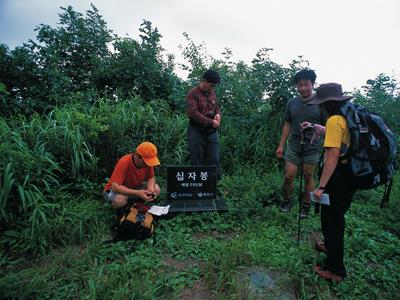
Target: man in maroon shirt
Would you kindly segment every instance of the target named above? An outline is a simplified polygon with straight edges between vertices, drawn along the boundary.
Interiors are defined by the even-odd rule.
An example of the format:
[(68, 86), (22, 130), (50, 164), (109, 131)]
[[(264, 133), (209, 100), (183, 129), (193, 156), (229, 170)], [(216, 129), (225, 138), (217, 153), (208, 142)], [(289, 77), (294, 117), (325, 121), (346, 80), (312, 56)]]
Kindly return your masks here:
[(187, 96), (187, 113), (190, 120), (187, 132), (191, 163), (194, 165), (216, 165), (217, 169), (217, 180), (221, 180), (221, 173), (219, 151), (219, 139), (217, 131), (221, 121), (221, 112), (217, 100), (214, 88), (220, 81), (220, 76), (215, 70), (207, 70), (203, 75), (201, 81), (198, 86), (190, 90)]

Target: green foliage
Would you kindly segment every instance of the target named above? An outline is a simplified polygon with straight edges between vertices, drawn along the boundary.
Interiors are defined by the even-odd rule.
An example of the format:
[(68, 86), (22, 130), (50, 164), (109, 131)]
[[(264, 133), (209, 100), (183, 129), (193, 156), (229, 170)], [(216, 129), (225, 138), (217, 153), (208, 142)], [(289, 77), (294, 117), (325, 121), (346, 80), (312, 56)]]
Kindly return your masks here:
[(75, 11), (71, 7), (61, 8), (59, 27), (55, 28), (43, 24), (37, 27), (37, 42), (31, 40), (27, 43), (10, 52), (5, 45), (1, 45), (0, 59), (4, 64), (0, 71), (0, 81), (5, 84), (11, 95), (5, 99), (10, 106), (1, 108), (2, 115), (18, 112), (30, 114), (34, 111), (42, 112), (50, 107), (68, 102), (68, 97), (77, 91), (85, 91), (90, 92), (97, 88), (97, 83), (99, 79), (101, 66), (107, 61), (109, 54), (108, 45), (112, 40), (112, 33), (106, 28), (106, 23), (93, 5), (91, 10), (87, 11), (86, 17)]
[(4, 86), (0, 95), (1, 106), (0, 109), (0, 115), (7, 116), (19, 113), (28, 114), (39, 107), (43, 109), (46, 107), (46, 92), (43, 88), (39, 73), (40, 71), (38, 66), (35, 62), (34, 55), (27, 45), (20, 46), (10, 52), (6, 44), (0, 44), (0, 81)]
[[(22, 258), (5, 261), (6, 256), (1, 260), (0, 285), (3, 292), (11, 298), (91, 297), (102, 298), (178, 298), (185, 289), (195, 289), (200, 281), (211, 293), (223, 298), (248, 298), (247, 283), (244, 279), (245, 270), (250, 267), (265, 267), (280, 274), (280, 282), (284, 282), (296, 291), (297, 297), (306, 299), (313, 298), (325, 299), (333, 296), (346, 299), (365, 298), (393, 299), (398, 295), (399, 267), (397, 262), (400, 257), (399, 221), (396, 215), (399, 204), (399, 188), (397, 180), (388, 209), (379, 209), (376, 202), (365, 202), (360, 193), (356, 194), (352, 207), (347, 216), (345, 243), (345, 257), (349, 275), (341, 285), (328, 284), (312, 273), (313, 264), (323, 261), (324, 255), (313, 252), (311, 239), (319, 229), (319, 217), (311, 215), (308, 219), (302, 221), (301, 242), (297, 244), (297, 229), (296, 208), (288, 214), (281, 214), (276, 205), (264, 207), (258, 205), (261, 197), (242, 193), (237, 186), (238, 181), (247, 183), (253, 170), (247, 170), (241, 175), (236, 175), (224, 182), (224, 188), (230, 191), (226, 199), (242, 199), (243, 203), (251, 204), (259, 210), (239, 213), (201, 213), (189, 215), (179, 215), (169, 219), (162, 219), (157, 222), (157, 240), (153, 247), (149, 241), (131, 241), (112, 244), (102, 243), (110, 237), (108, 212), (96, 202), (83, 198), (75, 200), (63, 198), (63, 209), (49, 218), (55, 235), (50, 237), (49, 241), (61, 239), (57, 247), (47, 254), (27, 260)], [(267, 176), (280, 178), (280, 174), (274, 173)]]
[[(208, 54), (204, 44), (197, 45), (184, 33), (187, 44), (181, 48), (187, 63), (181, 66), (188, 74), (187, 80), (181, 80), (174, 73), (174, 58), (161, 47), (161, 34), (148, 20), (141, 23), (139, 39), (116, 37), (109, 29), (96, 8), (92, 6), (85, 16), (69, 7), (61, 9), (59, 26), (38, 25), (37, 42), (31, 41), (11, 51), (4, 44), (0, 45), (0, 156), (0, 291), (9, 298), (131, 298), (135, 299), (178, 298), (184, 290), (203, 286), (213, 295), (223, 298), (250, 298), (241, 274), (246, 267), (259, 266), (280, 270), (299, 298), (395, 298), (398, 294), (400, 248), (398, 215), (400, 191), (396, 176), (389, 206), (383, 209), (377, 208), (383, 191), (379, 189), (357, 193), (347, 218), (346, 245), (346, 262), (350, 276), (339, 286), (331, 285), (318, 279), (311, 271), (314, 264), (323, 261), (323, 255), (314, 253), (309, 239), (320, 232), (320, 221), (315, 217), (302, 221), (301, 242), (297, 244), (296, 208), (290, 214), (281, 214), (276, 205), (268, 206), (277, 200), (282, 178), (282, 166), (275, 158), (275, 148), (280, 136), (283, 112), (287, 101), (296, 93), (291, 79), (297, 70), (309, 65), (301, 56), (286, 68), (270, 60), (271, 49), (261, 49), (250, 64), (233, 61), (231, 49), (224, 49), (223, 59), (215, 59)], [(220, 135), (223, 179), (219, 185), (230, 208), (229, 213), (201, 213), (158, 220), (157, 241), (106, 243), (112, 236), (113, 213), (100, 202), (102, 189), (117, 160), (145, 139), (151, 141), (158, 146), (161, 165), (157, 170), (157, 178), (165, 192), (166, 165), (188, 164), (186, 133), (187, 119), (184, 113), (186, 92), (197, 84), (203, 72), (210, 67), (221, 73), (222, 81), (216, 91), (223, 113)], [(399, 89), (397, 81), (381, 73), (375, 80), (368, 80), (363, 92), (357, 90), (356, 101), (379, 113), (398, 135), (400, 128), (396, 113), (399, 109)]]
[(155, 27), (148, 21), (144, 21), (140, 28), (140, 42), (130, 38), (119, 38), (108, 29), (106, 23), (94, 5), (86, 13), (86, 17), (69, 6), (61, 9), (59, 24), (57, 28), (42, 24), (36, 28), (37, 34), (36, 41), (31, 40), (22, 46), (10, 51), (6, 45), (0, 44), (0, 81), (10, 93), (0, 93), (1, 107), (0, 114), (4, 116), (19, 113), (30, 114), (35, 111), (40, 112), (75, 101), (77, 95), (83, 103), (91, 105), (98, 95), (112, 95), (115, 100), (124, 99), (131, 95), (137, 95), (146, 100), (159, 99), (170, 99), (173, 92), (181, 83), (177, 76), (173, 74), (174, 64), (172, 55), (165, 55), (160, 43), (161, 35)]
[(387, 122), (391, 129), (398, 133), (400, 130), (400, 123), (397, 117), (400, 112), (400, 84), (394, 79), (384, 74), (380, 74), (374, 79), (369, 79), (363, 89), (364, 89), (363, 94), (360, 92), (356, 94), (356, 101), (382, 116), (385, 121)]
[(84, 91), (94, 87), (98, 78), (100, 65), (109, 57), (110, 53), (108, 45), (113, 39), (112, 32), (106, 28), (106, 23), (102, 18), (97, 9), (92, 4), (92, 9), (88, 10), (85, 18), (81, 13), (74, 11), (72, 7), (61, 8), (59, 27), (54, 29), (47, 25), (41, 25), (37, 27), (37, 37), (38, 43), (31, 41), (31, 48), (38, 53), (36, 62), (46, 71), (43, 75), (46, 79), (49, 89), (53, 88), (56, 92), (56, 96), (73, 91)]
[(164, 61), (163, 54), (164, 50), (160, 45), (161, 35), (156, 27), (154, 29), (150, 21), (144, 21), (139, 29), (140, 33), (140, 42), (130, 38), (119, 38), (115, 40), (113, 45), (116, 52), (110, 59), (110, 65), (105, 72), (107, 72), (107, 85), (115, 91), (119, 91), (123, 97), (132, 94), (137, 95), (146, 100), (155, 99), (168, 99), (174, 86), (178, 82), (178, 78), (173, 74), (174, 65), (172, 56), (167, 56), (167, 62)]

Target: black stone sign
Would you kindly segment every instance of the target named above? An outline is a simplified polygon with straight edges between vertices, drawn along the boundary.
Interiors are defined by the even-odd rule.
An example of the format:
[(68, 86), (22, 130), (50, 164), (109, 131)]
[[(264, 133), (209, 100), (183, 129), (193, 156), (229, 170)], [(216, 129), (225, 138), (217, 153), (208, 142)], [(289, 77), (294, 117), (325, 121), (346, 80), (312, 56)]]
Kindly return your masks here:
[(216, 199), (216, 166), (167, 166), (167, 201), (182, 200), (189, 200)]

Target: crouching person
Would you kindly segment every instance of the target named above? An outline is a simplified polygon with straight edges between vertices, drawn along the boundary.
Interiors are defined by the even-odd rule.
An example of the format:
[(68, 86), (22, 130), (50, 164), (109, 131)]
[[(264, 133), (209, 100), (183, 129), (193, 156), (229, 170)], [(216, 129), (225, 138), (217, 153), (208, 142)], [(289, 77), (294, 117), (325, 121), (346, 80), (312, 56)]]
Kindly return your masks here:
[(110, 202), (113, 209), (117, 209), (125, 207), (128, 204), (139, 201), (143, 201), (147, 202), (152, 201), (160, 194), (160, 187), (156, 184), (156, 180), (153, 168), (161, 164), (157, 156), (157, 149), (155, 145), (149, 142), (142, 142), (136, 149), (134, 153), (127, 154), (120, 158), (115, 167), (111, 177), (105, 187), (103, 193), (104, 199), (108, 202)]

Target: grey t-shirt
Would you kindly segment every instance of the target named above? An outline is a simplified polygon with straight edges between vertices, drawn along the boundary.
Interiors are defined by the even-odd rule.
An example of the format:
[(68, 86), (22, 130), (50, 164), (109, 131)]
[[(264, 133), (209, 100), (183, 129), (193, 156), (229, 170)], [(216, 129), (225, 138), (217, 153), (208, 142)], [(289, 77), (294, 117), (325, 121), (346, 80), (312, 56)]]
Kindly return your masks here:
[[(323, 119), (324, 117), (322, 116), (318, 105), (308, 104), (315, 96), (310, 99), (303, 102), (299, 96), (293, 98), (288, 101), (284, 117), (284, 121), (285, 121), (291, 124), (291, 129), (289, 135), (288, 142), (288, 146), (294, 151), (299, 153), (301, 150), (300, 142), (301, 140), (301, 132), (299, 124), (300, 124), (306, 121), (313, 123), (320, 124), (324, 125)], [(322, 138), (316, 139), (312, 144), (310, 143), (313, 132), (312, 128), (304, 131), (305, 137), (304, 154), (307, 155), (315, 153), (320, 151), (323, 140)]]

